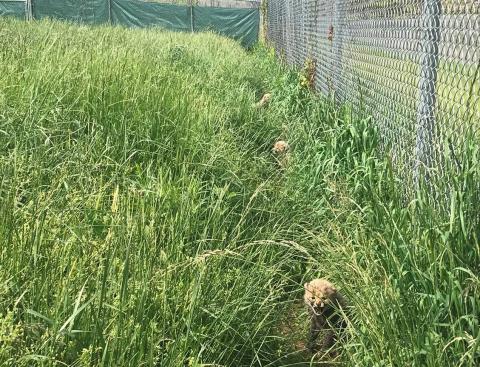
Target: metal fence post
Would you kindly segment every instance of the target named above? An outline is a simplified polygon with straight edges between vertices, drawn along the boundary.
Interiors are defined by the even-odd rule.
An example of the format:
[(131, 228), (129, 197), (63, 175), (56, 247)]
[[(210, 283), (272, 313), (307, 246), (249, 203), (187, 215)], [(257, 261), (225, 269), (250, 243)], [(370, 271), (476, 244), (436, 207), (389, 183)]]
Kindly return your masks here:
[(195, 30), (194, 23), (194, 8), (193, 10), (194, 4), (194, 0), (191, 0), (189, 1), (190, 5), (190, 19), (191, 31), (193, 34)]
[(335, 17), (333, 22), (334, 26), (332, 30), (333, 32), (332, 36), (333, 40), (334, 66), (333, 85), (333, 96), (335, 102), (341, 102), (342, 100), (340, 93), (341, 93), (341, 82), (343, 66), (342, 65), (343, 37), (343, 23), (345, 20), (345, 13), (344, 0), (335, 0)]
[(108, 0), (108, 10), (109, 24), (112, 25), (112, 0)]
[(29, 21), (33, 19), (33, 15), (32, 4), (33, 0), (26, 0), (25, 3), (25, 10), (26, 20)]
[(435, 123), (436, 88), (439, 59), (440, 23), (441, 7), (441, 0), (424, 0), (422, 19), (422, 35), (419, 88), (419, 98), (417, 110), (416, 143), (415, 152), (414, 181), (417, 188), (423, 171), (425, 175), (425, 181), (429, 182), (429, 170), (433, 163)]

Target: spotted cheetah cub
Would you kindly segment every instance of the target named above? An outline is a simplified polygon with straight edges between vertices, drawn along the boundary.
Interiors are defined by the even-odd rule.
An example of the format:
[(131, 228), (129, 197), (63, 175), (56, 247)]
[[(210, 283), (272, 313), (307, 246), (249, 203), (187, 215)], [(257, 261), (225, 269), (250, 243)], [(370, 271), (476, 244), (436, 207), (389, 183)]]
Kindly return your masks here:
[(288, 165), (290, 157), (290, 151), (289, 153), (290, 147), (287, 141), (281, 140), (277, 140), (272, 148), (272, 152), (275, 159), (280, 169), (285, 169)]
[(346, 303), (341, 294), (337, 291), (333, 284), (324, 279), (315, 279), (304, 285), (305, 290), (304, 301), (307, 307), (311, 320), (307, 347), (312, 353), (316, 353), (316, 340), (320, 332), (325, 330), (325, 335), (320, 344), (320, 349), (327, 350), (331, 348), (336, 342), (338, 333), (342, 331), (346, 326), (346, 322), (339, 309), (345, 309)]
[(286, 141), (282, 140), (278, 140), (280, 141), (276, 141), (272, 149), (272, 151), (274, 154), (281, 155), (285, 155), (289, 150), (289, 145)]
[(269, 93), (267, 93), (262, 96), (261, 100), (254, 105), (257, 108), (261, 108), (267, 106), (270, 102), (272, 98), (272, 95)]

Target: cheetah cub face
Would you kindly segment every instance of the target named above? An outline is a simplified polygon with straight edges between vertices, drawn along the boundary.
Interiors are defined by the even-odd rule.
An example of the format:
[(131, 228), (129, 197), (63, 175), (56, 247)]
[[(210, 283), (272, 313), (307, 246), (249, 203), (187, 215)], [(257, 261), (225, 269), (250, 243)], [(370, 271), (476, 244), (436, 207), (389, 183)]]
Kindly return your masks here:
[(289, 145), (286, 141), (282, 140), (276, 141), (273, 147), (272, 150), (273, 153), (279, 155), (283, 155), (287, 153), (289, 149)]
[(309, 283), (305, 283), (304, 288), (305, 288), (304, 299), (305, 303), (312, 312), (317, 315), (321, 314), (327, 306), (333, 306), (333, 302), (336, 298), (337, 294), (337, 291), (333, 284), (328, 281), (324, 279), (314, 279)]

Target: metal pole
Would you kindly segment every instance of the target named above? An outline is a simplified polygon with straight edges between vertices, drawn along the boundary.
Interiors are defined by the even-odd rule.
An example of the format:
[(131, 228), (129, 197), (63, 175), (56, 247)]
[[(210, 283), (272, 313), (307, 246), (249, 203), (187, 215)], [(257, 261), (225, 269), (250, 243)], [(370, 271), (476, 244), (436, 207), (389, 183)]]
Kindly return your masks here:
[(420, 66), (419, 97), (417, 112), (416, 141), (414, 172), (414, 183), (418, 187), (422, 173), (425, 173), (425, 181), (429, 182), (428, 169), (432, 167), (433, 161), (434, 138), (435, 132), (435, 116), (436, 94), (437, 71), (439, 62), (440, 20), (441, 10), (441, 0), (424, 0), (422, 20), (423, 35)]
[(33, 19), (32, 2), (34, 0), (26, 0), (25, 3), (25, 10), (26, 20), (30, 21), (31, 20)]
[(193, 0), (190, 0), (190, 13), (191, 27), (191, 31), (193, 34), (195, 29), (194, 26), (194, 15), (193, 4)]
[(334, 24), (332, 31), (333, 43), (334, 60), (333, 91), (333, 95), (335, 103), (343, 102), (343, 97), (346, 91), (342, 90), (342, 75), (343, 67), (342, 63), (343, 41), (343, 23), (345, 20), (345, 0), (335, 0), (335, 16), (333, 24)]
[(109, 22), (111, 26), (112, 24), (112, 0), (108, 0), (108, 10)]

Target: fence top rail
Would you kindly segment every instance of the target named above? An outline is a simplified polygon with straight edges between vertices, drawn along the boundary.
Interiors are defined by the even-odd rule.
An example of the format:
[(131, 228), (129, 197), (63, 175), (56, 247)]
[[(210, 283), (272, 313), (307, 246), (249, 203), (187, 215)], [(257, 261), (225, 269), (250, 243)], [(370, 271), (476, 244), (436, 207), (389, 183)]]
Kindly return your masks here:
[(209, 7), (234, 8), (259, 8), (261, 1), (259, 0), (144, 0), (144, 1), (164, 3), (183, 5), (195, 5)]

